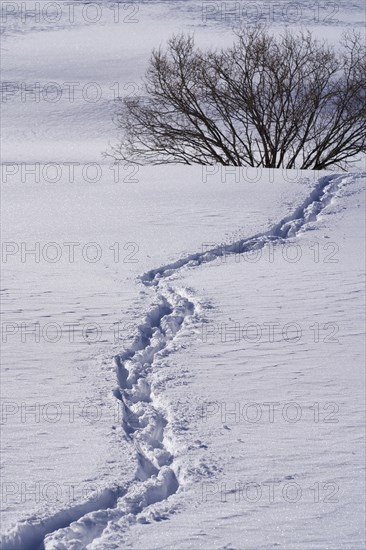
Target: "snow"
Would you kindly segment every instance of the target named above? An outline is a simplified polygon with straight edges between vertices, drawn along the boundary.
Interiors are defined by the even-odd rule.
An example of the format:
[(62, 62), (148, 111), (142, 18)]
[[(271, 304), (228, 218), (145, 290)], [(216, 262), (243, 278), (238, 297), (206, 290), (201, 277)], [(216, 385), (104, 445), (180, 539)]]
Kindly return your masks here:
[[(112, 395), (117, 385), (113, 356), (132, 345), (142, 318), (146, 315), (146, 333), (160, 315), (159, 302), (154, 305), (155, 294), (144, 288), (137, 278), (157, 266), (191, 256), (198, 250), (203, 253), (212, 242), (232, 241), (269, 228), (273, 220), (280, 219), (290, 212), (294, 203), (306, 197), (314, 181), (296, 182), (297, 173), (289, 173), (287, 182), (282, 180), (283, 174), (265, 171), (257, 183), (237, 182), (228, 172), (226, 184), (222, 182), (223, 172), (202, 176), (201, 168), (161, 167), (140, 169), (138, 185), (114, 184), (111, 172), (109, 183), (90, 185), (86, 188), (85, 183), (37, 184), (30, 179), (22, 185), (20, 172), (2, 186), (3, 214), (3, 246), (7, 246), (8, 255), (3, 257), (3, 362), (2, 383), (7, 392), (3, 396), (3, 480), (4, 484), (3, 527), (34, 512), (55, 512), (62, 505), (78, 503), (96, 487), (98, 493), (116, 484), (120, 486), (134, 475), (135, 464), (130, 458), (130, 448), (121, 437), (119, 426), (123, 420), (118, 400)], [(96, 254), (88, 243), (96, 243), (102, 255), (98, 262), (89, 262)], [(55, 246), (47, 248), (47, 243), (55, 243), (61, 256), (58, 262), (49, 261), (55, 254)], [(73, 263), (70, 249), (64, 243), (76, 243)], [(44, 468), (47, 457), (56, 455), (57, 459)], [(80, 441), (83, 446), (82, 460), (74, 461), (80, 450)], [(25, 252), (35, 250), (39, 242), (39, 257)], [(259, 173), (247, 173), (252, 181), (258, 180)], [(136, 243), (133, 248), (124, 249), (126, 243)], [(206, 177), (211, 187), (208, 195)], [(31, 495), (38, 486), (38, 496)], [(40, 336), (36, 339), (37, 322)], [(13, 242), (19, 247), (14, 253)], [(76, 484), (72, 493), (70, 484)]]
[[(364, 449), (362, 443), (364, 416), (364, 287), (365, 163), (357, 173), (347, 174), (180, 166), (113, 169), (101, 155), (116, 136), (112, 120), (115, 89), (134, 94), (151, 49), (179, 29), (192, 29), (201, 45), (224, 44), (231, 40), (232, 16), (222, 17), (223, 4), (207, 2), (211, 18), (202, 20), (202, 3), (188, 2), (142, 2), (123, 6), (123, 19), (115, 24), (109, 1), (102, 2), (102, 19), (94, 25), (81, 16), (81, 3), (75, 3), (75, 23), (69, 23), (64, 1), (59, 22), (29, 17), (23, 25), (20, 12), (8, 16), (2, 46), (3, 80), (15, 89), (1, 104), (3, 125), (2, 174), (2, 352), (1, 389), (2, 453), (2, 549), (217, 548), (359, 549), (363, 547)], [(346, 25), (360, 26), (365, 16), (360, 2), (338, 3), (337, 21), (331, 21), (333, 5), (319, 5), (321, 18), (314, 31), (336, 41)], [(60, 101), (21, 99), (22, 83), (34, 90), (55, 81), (63, 92)], [(254, 9), (280, 11), (271, 22), (276, 33), (286, 24), (313, 26), (311, 9), (300, 21), (287, 21), (282, 12), (287, 3), (264, 3)], [(103, 94), (97, 102), (86, 101), (82, 91), (92, 81)], [(77, 82), (75, 102), (69, 97), (69, 82)]]
[[(244, 253), (182, 272), (178, 282), (189, 286), (196, 296), (204, 297), (211, 308), (204, 308), (204, 318), (196, 332), (197, 341), (173, 357), (175, 369), (194, 377), (187, 386), (167, 381), (164, 391), (173, 411), (182, 406), (190, 434), (182, 430), (176, 413), (174, 426), (178, 440), (185, 441), (189, 452), (179, 459), (189, 478), (182, 512), (170, 518), (167, 536), (163, 538), (158, 522), (139, 526), (124, 539), (126, 548), (312, 548), (362, 548), (364, 544), (364, 445), (363, 441), (365, 365), (363, 297), (365, 260), (363, 242), (365, 202), (364, 179), (348, 178), (316, 220), (302, 226), (297, 236), (290, 239), (292, 259), (296, 245), (303, 255), (296, 261), (289, 261), (281, 246), (275, 246), (273, 259), (269, 261), (268, 250), (253, 258)], [(314, 243), (318, 243), (320, 256), (314, 255)], [(336, 255), (328, 254), (338, 245)], [(156, 508), (152, 514), (167, 512)]]
[[(52, 357), (63, 357), (62, 374), (50, 370), (49, 356), (28, 338), (24, 344), (10, 336), (4, 351), (11, 367), (5, 381), (8, 390), (6, 403), (29, 403), (27, 388), (30, 383), (36, 396), (35, 401), (66, 403), (70, 399), (70, 376), (79, 377), (75, 373), (75, 358), (83, 364), (92, 354), (96, 363), (104, 351), (106, 366), (95, 383), (95, 368), (72, 385), (76, 403), (86, 379), (89, 384), (93, 378), (94, 397), (89, 388), (89, 399), (103, 408), (111, 407), (111, 400), (121, 401), (120, 424), (115, 430), (117, 436), (109, 446), (112, 447), (113, 460), (106, 458), (112, 418), (103, 413), (101, 421), (89, 426), (86, 438), (84, 418), (75, 419), (71, 435), (68, 415), (52, 426), (61, 431), (48, 438), (41, 452), (59, 457), (54, 471), (50, 465), (48, 483), (58, 483), (60, 487), (71, 480), (68, 476), (72, 470), (72, 480), (95, 481), (100, 490), (96, 498), (82, 499), (76, 494), (77, 503), (58, 511), (59, 502), (51, 508), (49, 498), (37, 503), (35, 517), (19, 523), (4, 539), (4, 548), (31, 548), (45, 539), (45, 548), (109, 547), (116, 536), (118, 541), (128, 525), (168, 516), (179, 509), (179, 526), (187, 520), (193, 526), (191, 513), (214, 495), (220, 494), (218, 502), (212, 502), (216, 512), (227, 487), (230, 495), (241, 482), (278, 485), (291, 479), (310, 493), (315, 484), (343, 483), (348, 505), (352, 507), (354, 524), (347, 522), (351, 531), (344, 535), (356, 543), (360, 540), (357, 525), (360, 525), (358, 494), (351, 490), (356, 475), (358, 491), (361, 491), (359, 467), (362, 463), (359, 435), (362, 416), (360, 415), (362, 395), (362, 339), (359, 327), (362, 321), (361, 303), (357, 298), (362, 286), (362, 255), (356, 246), (365, 220), (360, 185), (365, 179), (356, 175), (324, 176), (315, 184), (301, 180), (295, 183), (280, 181), (281, 171), (274, 174), (278, 180), (271, 183), (268, 170), (256, 184), (248, 185), (243, 182), (222, 184), (222, 174), (217, 174), (210, 183), (217, 211), (212, 204), (210, 214), (225, 218), (227, 226), (234, 227), (244, 217), (248, 228), (240, 240), (227, 235), (228, 244), (217, 241), (223, 234), (223, 227), (212, 227), (212, 220), (207, 216), (207, 227), (201, 227), (200, 235), (167, 233), (165, 225), (155, 227), (156, 259), (167, 258), (166, 250), (171, 250), (181, 242), (178, 259), (151, 270), (154, 259), (146, 256), (141, 263), (145, 268), (138, 284), (139, 300), (131, 272), (143, 271), (140, 265), (114, 265), (118, 278), (107, 271), (114, 264), (103, 264), (104, 276), (99, 274), (102, 267), (92, 263), (57, 264), (58, 280), (68, 288), (67, 299), (79, 297), (74, 319), (81, 319), (85, 309), (90, 309), (98, 319), (94, 298), (110, 321), (117, 315), (112, 298), (118, 299), (112, 286), (123, 284), (125, 302), (134, 294), (136, 318), (147, 310), (143, 322), (136, 325), (135, 338), (118, 353), (118, 345), (109, 337), (84, 356), (87, 345), (79, 340), (72, 346), (64, 339), (52, 344)], [(243, 436), (241, 422), (230, 423), (223, 412), (248, 401), (241, 396), (249, 394), (251, 403), (295, 404), (307, 412), (308, 431), (297, 430), (302, 444), (310, 447), (308, 454), (311, 466), (318, 466), (324, 450), (309, 452), (320, 433), (313, 433), (319, 422), (311, 424), (311, 407), (319, 403), (319, 414), (329, 416), (335, 406), (349, 408), (344, 419), (353, 419), (350, 440), (344, 443), (344, 426), (337, 433), (324, 426), (328, 444), (339, 451), (343, 467), (324, 462), (322, 466), (328, 477), (316, 477), (316, 470), (304, 470), (304, 455), (295, 453), (289, 469), (285, 468), (289, 448), (294, 448), (294, 435), (289, 437), (287, 423), (275, 435), (274, 447), (269, 454), (271, 421), (260, 426), (262, 433)], [(28, 459), (32, 457), (26, 477), (20, 468), (23, 448), (17, 454), (15, 442), (5, 447), (3, 478), (7, 492), (16, 478), (18, 488), (23, 483), (29, 488), (38, 479), (46, 457), (38, 453), (42, 422), (22, 422), (21, 415), (10, 412), (3, 428), (6, 436), (9, 429), (18, 442), (26, 429), (35, 439), (33, 444), (26, 440)], [(23, 296), (19, 300), (27, 320), (32, 312), (32, 293), (39, 297), (46, 284), (52, 288), (55, 264), (26, 262), (26, 273), (19, 258), (11, 257), (6, 267), (14, 281), (23, 272)], [(140, 194), (146, 201), (136, 201), (138, 208), (126, 210), (123, 224), (119, 215), (109, 219), (107, 233), (112, 237), (125, 223), (125, 235), (133, 222), (140, 221), (140, 238), (147, 227), (146, 245), (151, 226), (143, 223), (143, 214), (162, 184), (141, 183)], [(247, 356), (248, 338), (250, 351), (252, 334), (248, 335), (243, 347), (243, 329), (254, 318), (256, 325), (265, 326), (270, 322), (281, 328), (282, 337), (274, 342), (255, 342), (253, 351)], [(311, 343), (312, 329), (316, 320), (322, 339), (331, 338), (335, 324), (350, 340), (335, 354), (330, 364), (328, 353), (319, 356), (320, 342)], [(171, 168), (172, 181), (183, 181), (163, 194), (172, 201), (178, 190), (185, 193), (184, 211), (191, 200), (191, 211), (197, 199), (197, 179), (184, 184), (189, 168)], [(90, 226), (74, 216), (74, 228), (62, 211), (57, 219), (53, 194), (47, 211), (52, 220), (58, 220), (60, 235), (70, 241), (76, 229), (79, 236)], [(112, 212), (119, 189), (112, 184), (108, 187), (94, 187), (89, 206), (84, 200), (84, 212), (87, 220), (92, 207), (109, 198)], [(10, 232), (20, 240), (27, 238), (26, 227), (36, 227), (37, 209), (27, 197), (28, 220), (25, 211), (20, 218), (23, 224)], [(38, 358), (37, 375), (19, 365), (17, 347), (24, 346)], [(335, 301), (335, 311), (319, 317), (327, 307), (328, 292), (339, 293), (339, 279), (346, 282), (347, 293)], [(295, 353), (291, 326), (284, 339), (282, 328), (295, 319), (302, 332), (306, 327), (306, 342), (298, 341)], [(280, 247), (299, 240), (301, 260), (293, 263), (294, 250), (279, 254)], [(223, 521), (210, 509), (199, 515), (200, 521), (211, 518), (204, 533), (212, 533), (212, 523)], [(17, 499), (8, 507), (11, 518), (25, 510), (27, 505), (34, 510), (34, 498), (17, 508)], [(244, 260), (260, 250), (273, 255), (274, 262)], [(45, 206), (49, 187), (40, 185), (33, 200), (39, 200)], [(229, 461), (224, 457), (233, 440), (233, 430), (239, 431), (234, 438), (240, 444)], [(242, 374), (238, 365), (250, 364), (243, 383), (232, 385), (232, 380)], [(83, 436), (82, 464), (70, 464)], [(325, 543), (313, 529), (309, 549)], [(147, 535), (152, 548), (162, 547), (159, 534)], [(272, 374), (288, 391), (273, 392)], [(247, 439), (252, 442), (254, 456), (240, 449)], [(188, 542), (177, 529), (177, 546), (185, 548)], [(9, 203), (14, 200), (14, 188), (3, 186)], [(57, 187), (59, 200), (69, 193), (69, 186)], [(342, 253), (351, 255), (338, 260), (338, 244), (346, 240)], [(60, 326), (66, 317), (62, 307), (52, 320), (59, 320)], [(238, 548), (243, 535), (237, 527), (233, 543)], [(117, 379), (112, 380), (112, 348), (114, 350)], [(207, 252), (208, 236), (220, 243)], [(352, 377), (344, 372), (349, 360), (354, 366)], [(235, 521), (235, 507), (225, 528), (232, 532), (231, 520)], [(278, 509), (267, 525), (278, 525)], [(104, 464), (87, 461), (97, 453)], [(262, 532), (245, 531), (249, 541)], [(218, 320), (211, 316), (216, 309), (223, 310)], [(342, 454), (359, 456), (356, 464)], [(300, 538), (299, 548), (308, 543), (305, 534)], [(341, 322), (346, 311), (350, 318), (347, 324)], [(279, 316), (279, 310), (290, 307), (290, 311)], [(132, 542), (145, 549), (147, 542)], [(342, 384), (347, 380), (348, 400)], [(130, 322), (131, 310), (122, 319)], [(60, 443), (67, 449), (59, 456)], [(330, 543), (329, 532), (325, 531), (326, 544)], [(315, 291), (315, 298), (309, 301), (308, 294)], [(333, 283), (329, 290), (323, 278)], [(52, 429), (43, 414), (43, 424)], [(95, 236), (87, 232), (85, 242)], [(156, 208), (157, 223), (162, 213)], [(324, 533), (324, 525), (319, 521), (319, 530)], [(14, 469), (7, 467), (7, 456)], [(272, 469), (279, 459), (281, 467)], [(202, 193), (207, 186), (200, 181)], [(270, 218), (283, 220), (272, 224)], [(19, 387), (19, 377), (23, 378), (23, 386)], [(239, 192), (246, 200), (238, 201)], [(229, 441), (216, 436), (225, 434)], [(33, 377), (43, 385), (38, 388)], [(239, 322), (239, 339), (235, 322)], [(298, 530), (301, 524), (296, 512)], [(224, 195), (227, 202), (223, 213)]]

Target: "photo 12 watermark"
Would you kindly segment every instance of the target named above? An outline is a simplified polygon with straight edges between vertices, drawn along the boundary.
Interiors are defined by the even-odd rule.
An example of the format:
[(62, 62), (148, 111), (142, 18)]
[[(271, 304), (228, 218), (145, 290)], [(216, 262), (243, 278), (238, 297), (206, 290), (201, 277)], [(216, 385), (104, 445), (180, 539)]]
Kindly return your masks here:
[(56, 264), (60, 262), (64, 262), (69, 264), (82, 263), (95, 264), (106, 260), (115, 263), (134, 264), (139, 263), (139, 245), (135, 242), (126, 242), (124, 243), (116, 242), (109, 244), (94, 242), (80, 242), (76, 241), (62, 242), (49, 242), (3, 241), (1, 248), (1, 264), (24, 264), (28, 263), (37, 264), (43, 263), (50, 264)]
[(293, 475), (289, 475), (282, 481), (272, 481), (270, 480), (262, 482), (254, 481), (239, 481), (230, 486), (226, 483), (204, 482), (201, 487), (201, 494), (202, 502), (206, 503), (210, 502), (225, 503), (229, 502), (248, 505), (262, 503), (270, 504), (283, 503), (296, 504), (302, 501), (309, 503), (317, 503), (335, 504), (339, 502), (339, 492), (340, 488), (339, 484), (333, 481), (317, 481), (310, 485), (296, 482)]
[(68, 505), (72, 505), (83, 502), (107, 502), (111, 506), (115, 505), (120, 497), (124, 495), (126, 490), (121, 487), (117, 487), (107, 488), (96, 481), (78, 482), (74, 480), (70, 481), (38, 480), (33, 482), (31, 481), (15, 480), (17, 481), (3, 481), (0, 483), (1, 505), (10, 505), (23, 504), (27, 503), (53, 505), (57, 504)]
[(1, 23), (4, 25), (11, 23), (16, 19), (23, 25), (29, 24), (50, 25), (66, 24), (75, 25), (81, 22), (90, 25), (94, 25), (102, 23), (114, 23), (137, 24), (140, 20), (140, 6), (139, 2), (120, 2), (116, 1), (108, 2), (96, 1), (84, 2), (80, 1), (76, 2), (72, 1), (35, 1), (31, 0), (15, 1), (5, 0), (1, 2)]
[(306, 324), (293, 321), (282, 323), (278, 320), (274, 321), (264, 321), (259, 323), (252, 320), (245, 322), (202, 322), (201, 327), (201, 343), (212, 342), (230, 343), (237, 342), (245, 342), (250, 344), (288, 342), (295, 344), (301, 341), (320, 343), (339, 344), (338, 334), (340, 329), (339, 325), (335, 322), (331, 321), (322, 323), (316, 322), (312, 324)]
[(320, 23), (325, 24), (338, 24), (339, 20), (337, 16), (340, 9), (339, 3), (335, 2), (320, 2), (318, 1), (306, 3), (296, 2), (283, 2), (273, 1), (269, 2), (239, 1), (223, 1), (225, 2), (209, 1), (202, 2), (202, 21), (204, 24), (217, 23), (236, 25), (263, 23), (302, 24)]
[(240, 424), (244, 423), (253, 424), (268, 424), (281, 423), (296, 424), (300, 422), (312, 422), (316, 424), (339, 424), (339, 419), (338, 414), (340, 410), (339, 404), (335, 402), (327, 402), (323, 403), (317, 402), (302, 404), (293, 401), (287, 402), (274, 401), (266, 402), (247, 402), (207, 401), (202, 404), (201, 413), (201, 419), (203, 423), (212, 422), (224, 425), (229, 424)]
[(25, 184), (74, 184), (83, 183), (88, 184), (111, 183), (117, 184), (122, 183), (132, 184), (139, 183), (139, 166), (128, 163), (101, 163), (93, 162), (85, 163), (75, 162), (43, 163), (7, 162), (0, 165), (1, 177), (1, 183), (12, 185), (20, 183)]
[(224, 264), (228, 262), (254, 264), (261, 262), (272, 264), (276, 262), (285, 262), (289, 264), (296, 264), (300, 262), (331, 264), (339, 263), (339, 253), (340, 249), (339, 244), (333, 241), (321, 242), (319, 240), (302, 243), (292, 241), (288, 242), (282, 242), (278, 239), (272, 240), (264, 236), (258, 237), (255, 243), (253, 238), (232, 243), (224, 243), (206, 242), (202, 243), (202, 254), (207, 256), (209, 260), (218, 264)]
[(104, 323), (90, 321), (84, 323), (69, 321), (60, 322), (55, 320), (46, 322), (34, 321), (18, 321), (10, 320), (1, 322), (1, 341), (3, 345), (24, 344), (56, 344), (60, 342), (68, 344), (93, 344), (101, 342), (107, 342), (118, 344), (130, 342), (136, 328), (134, 324), (129, 322), (122, 322)]
[[(255, 184), (261, 181), (268, 183), (275, 183), (279, 174), (278, 169), (259, 166), (228, 166), (216, 164), (212, 165), (202, 165), (201, 170), (201, 182), (206, 183), (215, 181), (219, 181), (224, 184), (236, 183), (249, 184)], [(310, 171), (299, 168), (292, 168), (290, 169), (282, 167), (281, 172), (281, 182), (291, 183), (295, 183), (304, 179), (315, 182), (319, 180), (321, 171), (317, 170)]]
[(31, 105), (40, 103), (57, 104), (61, 102), (72, 104), (79, 104), (83, 102), (89, 104), (94, 104), (110, 102), (115, 102), (123, 98), (128, 98), (137, 97), (143, 93), (142, 84), (131, 81), (125, 82), (100, 83), (95, 81), (69, 81), (59, 82), (53, 81), (43, 82), (37, 81), (33, 82), (29, 81), (2, 81), (0, 85), (0, 101), (4, 104), (18, 102)]
[(109, 424), (121, 425), (122, 420), (125, 418), (125, 411), (122, 411), (120, 400), (114, 399), (109, 403), (102, 404), (92, 400), (39, 402), (27, 401), (16, 401), (3, 399), (1, 403), (0, 412), (0, 425), (14, 425), (14, 423), (34, 425), (43, 423), (50, 424), (56, 424), (61, 423), (74, 425), (78, 423), (92, 425), (105, 421)]

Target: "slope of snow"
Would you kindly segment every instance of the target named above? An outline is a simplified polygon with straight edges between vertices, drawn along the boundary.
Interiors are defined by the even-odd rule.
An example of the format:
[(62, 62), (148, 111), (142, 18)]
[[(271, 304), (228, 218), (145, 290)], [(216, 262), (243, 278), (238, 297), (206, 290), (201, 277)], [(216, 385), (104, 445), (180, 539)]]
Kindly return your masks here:
[[(112, 356), (131, 344), (144, 312), (148, 312), (155, 297), (139, 283), (138, 276), (160, 264), (165, 265), (178, 259), (212, 247), (212, 241), (235, 241), (261, 231), (267, 231), (275, 220), (287, 215), (309, 194), (315, 174), (310, 174), (307, 183), (294, 172), (289, 172), (284, 182), (282, 173), (249, 171), (239, 174), (238, 183), (229, 171), (203, 175), (201, 168), (162, 168), (140, 170), (138, 184), (114, 183), (111, 170), (109, 183), (90, 185), (83, 183), (35, 184), (30, 175), (25, 183), (21, 183), (21, 171), (2, 186), (3, 227), (2, 284), (2, 433), (3, 437), (2, 470), (3, 491), (2, 506), (2, 530), (7, 530), (11, 523), (33, 514), (35, 518), (56, 513), (65, 506), (74, 506), (104, 493), (105, 489), (114, 491), (133, 478), (137, 462), (124, 438), (121, 409), (113, 391), (117, 384)], [(156, 319), (149, 317), (146, 322), (152, 329)], [(77, 243), (71, 256), (69, 243)], [(97, 251), (101, 257), (94, 261)]]
[[(362, 453), (359, 444), (361, 392), (356, 391), (362, 379), (362, 349), (358, 325), (362, 320), (359, 299), (351, 306), (348, 292), (324, 320), (316, 317), (327, 308), (324, 290), (318, 299), (308, 300), (309, 292), (320, 287), (329, 264), (334, 293), (341, 278), (348, 274), (347, 287), (351, 297), (361, 291), (361, 255), (357, 255), (355, 273), (336, 259), (337, 241), (330, 240), (325, 262), (310, 262), (293, 261), (292, 251), (283, 262), (272, 261), (275, 277), (263, 264), (252, 261), (261, 250), (277, 256), (281, 247), (318, 252), (313, 243), (328, 237), (334, 221), (324, 224), (330, 214), (341, 217), (351, 239), (350, 256), (354, 261), (357, 239), (364, 221), (360, 195), (361, 176), (329, 176), (321, 179), (300, 205), (270, 228), (239, 240), (193, 254), (158, 269), (147, 271), (141, 278), (142, 283), (156, 293), (155, 302), (140, 326), (131, 346), (116, 356), (117, 388), (114, 393), (121, 406), (121, 424), (126, 443), (133, 449), (136, 465), (133, 479), (113, 484), (99, 499), (59, 512), (40, 522), (41, 517), (21, 522), (4, 539), (5, 548), (30, 548), (44, 540), (45, 548), (109, 548), (131, 536), (139, 548), (148, 547), (134, 539), (135, 525), (169, 517), (181, 507), (179, 526), (187, 520), (193, 527), (192, 510), (201, 503), (200, 522), (208, 522), (204, 532), (209, 533), (223, 521), (228, 532), (220, 535), (224, 541), (230, 532), (233, 547), (251, 548), (256, 535), (263, 547), (271, 547), (274, 532), (264, 542), (261, 531), (247, 526), (232, 533), (232, 525), (243, 512), (236, 509), (241, 500), (254, 499), (263, 520), (263, 506), (269, 515), (266, 525), (282, 529), (277, 544), (290, 542), (295, 548), (298, 540), (291, 538), (288, 523), (278, 520), (283, 514), (300, 529), (299, 547), (315, 548), (330, 541), (330, 533), (323, 528), (329, 508), (333, 521), (341, 526), (345, 544), (360, 542), (360, 506)], [(251, 459), (242, 434), (241, 418), (248, 403), (257, 412), (273, 403), (273, 420), (259, 426), (260, 436), (252, 432), (254, 454), (257, 458), (252, 471), (244, 458)], [(225, 299), (226, 317), (218, 330), (207, 303), (200, 301), (196, 288), (202, 285), (211, 285)], [(355, 367), (347, 387), (349, 397), (341, 395), (346, 427), (354, 411), (354, 428), (345, 446), (343, 429), (332, 432), (327, 424), (333, 427), (340, 407), (340, 386), (344, 381), (344, 370), (349, 358)], [(193, 351), (186, 369), (184, 356), (176, 376), (169, 373), (171, 351), (185, 349), (201, 326), (202, 345)], [(321, 342), (337, 343), (340, 320), (344, 323), (345, 347), (333, 348), (334, 364), (329, 362), (329, 354), (319, 354), (319, 330), (326, 332)], [(252, 343), (253, 335), (247, 329), (254, 322), (257, 327), (273, 326), (267, 342), (255, 337), (255, 351), (247, 354), (242, 339)], [(333, 462), (322, 461), (323, 448), (318, 454), (314, 446), (318, 439), (329, 439), (338, 454)], [(252, 302), (251, 281), (265, 292), (275, 283), (276, 298)], [(176, 544), (180, 547), (197, 547), (197, 532), (193, 531), (188, 543), (185, 530), (178, 526)], [(192, 375), (195, 382), (194, 410), (186, 410), (192, 405), (182, 387)], [(314, 527), (308, 537), (299, 523), (304, 514), (300, 504), (309, 512)], [(242, 259), (249, 258), (251, 274), (242, 293)], [(242, 384), (233, 387), (232, 380), (241, 375), (237, 362), (246, 364), (251, 363)], [(161, 548), (164, 531), (148, 534), (150, 547)], [(303, 439), (307, 455), (292, 449), (297, 437)], [(242, 485), (261, 489), (261, 498), (244, 493)], [(262, 486), (272, 491), (280, 487), (282, 498), (277, 504), (274, 491), (264, 498)], [(224, 458), (233, 436), (238, 445), (229, 457)], [(282, 380), (286, 390), (273, 390), (272, 370), (277, 383)], [(235, 505), (222, 518), (219, 503)], [(287, 280), (289, 264), (300, 270), (290, 275), (294, 290)], [(226, 344), (232, 334), (234, 325), (234, 336), (228, 362)], [(247, 395), (246, 381), (251, 383), (250, 400), (244, 401), (241, 394)], [(237, 320), (245, 307), (244, 332)], [(345, 513), (352, 514), (353, 522), (339, 522)], [(313, 344), (309, 337), (315, 321), (317, 325)], [(284, 306), (284, 296), (291, 312), (278, 313)], [(321, 391), (314, 391), (310, 383), (318, 380)], [(306, 430), (298, 424), (307, 412)], [(199, 437), (191, 441), (191, 429), (197, 429)], [(343, 456), (358, 455), (355, 464)], [(282, 426), (277, 426), (279, 412), (277, 406), (282, 412)], [(300, 427), (289, 435), (288, 424)], [(322, 479), (318, 470), (319, 464), (328, 477)], [(314, 264), (320, 280), (314, 285)], [(253, 400), (254, 388), (263, 399)], [(320, 514), (321, 518), (315, 523), (311, 513)], [(241, 546), (244, 536), (248, 537), (248, 546)], [(282, 327), (279, 339), (273, 328)], [(306, 326), (307, 342), (302, 342), (302, 336)], [(250, 411), (244, 418), (252, 426)], [(289, 505), (295, 509), (293, 516), (285, 507)], [(209, 393), (206, 383), (208, 377), (212, 381)], [(338, 494), (342, 489), (343, 501), (339, 504)], [(346, 311), (349, 317), (348, 324), (343, 321)], [(174, 390), (171, 397), (169, 385), (173, 382)], [(350, 345), (353, 353), (350, 359), (347, 354)], [(301, 418), (293, 422), (293, 412)], [(339, 544), (340, 536), (337, 532), (334, 540)], [(211, 536), (206, 547), (213, 547)], [(227, 288), (226, 276), (230, 282), (230, 293)], [(219, 342), (219, 350), (210, 349)], [(267, 448), (274, 439), (275, 448)], [(312, 406), (315, 420), (311, 423)], [(218, 432), (228, 438), (216, 437)], [(317, 512), (310, 504), (318, 505)]]
[[(359, 549), (364, 547), (364, 507), (365, 477), (364, 419), (365, 357), (364, 280), (365, 178), (344, 177), (328, 206), (287, 241), (264, 247), (260, 253), (240, 253), (192, 269), (182, 270), (173, 285), (188, 287), (195, 299), (203, 299), (203, 315), (196, 330), (196, 343), (191, 336), (189, 352), (181, 350), (172, 359), (177, 378), (156, 374), (155, 383), (164, 390), (164, 400), (169, 403), (173, 434), (181, 445), (178, 461), (184, 481), (183, 495), (172, 498), (169, 506), (156, 506), (138, 519), (132, 531), (125, 533), (121, 527), (118, 535), (125, 548), (230, 548)], [(179, 515), (171, 515), (166, 531), (154, 519), (165, 516), (175, 505), (181, 508)], [(116, 529), (113, 525), (95, 547), (107, 548), (115, 538)]]

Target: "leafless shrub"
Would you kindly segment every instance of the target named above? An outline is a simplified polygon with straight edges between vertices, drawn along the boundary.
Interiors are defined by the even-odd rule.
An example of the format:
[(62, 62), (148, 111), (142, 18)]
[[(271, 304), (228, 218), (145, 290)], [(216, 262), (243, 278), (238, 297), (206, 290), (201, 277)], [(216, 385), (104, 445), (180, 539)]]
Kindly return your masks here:
[(341, 47), (336, 48), (314, 38), (310, 32), (292, 33), (288, 31), (276, 38), (265, 27), (255, 26), (236, 32), (233, 45), (227, 49), (203, 51), (196, 47), (192, 36), (182, 35), (172, 36), (165, 49), (154, 50), (143, 83), (143, 94), (138, 97), (124, 98), (118, 116), (118, 125), (121, 131), (121, 141), (110, 153), (116, 161), (126, 161), (141, 164), (183, 163), (214, 164), (275, 168), (295, 168), (319, 170), (334, 167), (344, 168), (365, 150), (366, 141), (365, 60), (365, 48), (360, 34), (354, 32), (343, 35)]

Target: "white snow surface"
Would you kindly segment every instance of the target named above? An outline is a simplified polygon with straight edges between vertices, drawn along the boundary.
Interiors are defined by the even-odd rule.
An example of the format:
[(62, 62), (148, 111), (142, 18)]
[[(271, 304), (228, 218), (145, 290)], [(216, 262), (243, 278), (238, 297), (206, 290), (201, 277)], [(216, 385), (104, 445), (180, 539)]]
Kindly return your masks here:
[[(43, 322), (43, 316), (62, 326), (64, 322), (98, 322), (102, 330), (115, 322), (136, 323), (129, 345), (117, 344), (109, 333), (93, 344), (80, 337), (72, 344), (65, 337), (56, 342), (22, 342), (12, 334), (4, 346), (7, 369), (3, 374), (6, 410), (3, 487), (41, 487), (40, 503), (32, 494), (24, 503), (21, 489), (10, 494), (3, 516), (13, 518), (32, 510), (34, 514), (14, 526), (3, 538), (3, 548), (51, 548), (109, 548), (122, 543), (137, 548), (171, 547), (172, 536), (176, 547), (221, 547), (229, 541), (233, 548), (269, 547), (289, 544), (295, 548), (357, 548), (361, 544), (363, 459), (362, 433), (363, 373), (362, 318), (364, 195), (362, 174), (325, 176), (315, 183), (270, 181), (263, 176), (257, 184), (210, 182), (218, 216), (232, 227), (244, 217), (244, 228), (220, 242), (224, 229), (210, 219), (194, 236), (187, 206), (197, 203), (197, 189), (205, 193), (206, 186), (193, 178), (191, 169), (173, 168), (164, 196), (177, 200), (176, 189), (186, 190), (181, 214), (190, 239), (180, 230), (181, 247), (175, 258), (161, 251), (179, 245), (179, 237), (158, 222), (148, 246), (153, 221), (147, 224), (141, 218), (165, 184), (140, 183), (140, 196), (146, 199), (141, 213), (135, 210), (133, 218), (140, 231), (141, 250), (150, 250), (141, 264), (72, 264), (24, 263), (11, 256), (5, 267), (8, 282), (5, 321)], [(57, 206), (70, 188), (61, 185), (46, 210), (68, 243), (89, 226), (75, 215), (75, 227)], [(46, 206), (49, 187), (39, 186), (23, 212), (18, 202), (19, 228), (11, 230), (12, 239), (29, 239), (26, 227), (36, 227), (36, 199)], [(76, 419), (67, 414), (52, 423), (52, 409), (38, 421), (30, 408), (35, 405), (65, 404), (76, 402)], [(94, 187), (90, 207), (109, 197), (111, 211), (122, 188)], [(68, 487), (71, 482), (77, 486), (73, 500), (53, 502), (45, 487)], [(102, 417), (93, 423), (81, 415), (85, 402), (99, 405)], [(241, 485), (263, 490), (255, 506)], [(118, 230), (119, 215), (108, 217), (108, 236)], [(24, 403), (31, 411), (25, 419), (9, 406)], [(129, 240), (132, 221), (126, 214), (120, 228)], [(95, 494), (86, 496), (80, 487), (94, 481)], [(5, 201), (14, 201), (14, 188), (5, 188)], [(133, 308), (117, 311), (134, 296)], [(273, 503), (262, 488), (273, 487)], [(186, 186), (183, 174), (189, 169), (191, 180)], [(21, 279), (21, 297), (14, 297)], [(102, 230), (98, 240), (107, 248)], [(84, 200), (84, 213), (90, 212)], [(138, 265), (141, 275), (135, 280)]]
[[(230, 28), (250, 17), (234, 3), (179, 1), (130, 3), (97, 1), (103, 11), (99, 23), (89, 23), (80, 14), (90, 2), (61, 2), (62, 16), (59, 21), (27, 16), (24, 24), (18, 11), (3, 20), (2, 58), (6, 100), (1, 103), (3, 126), (1, 204), (2, 235), (1, 498), (1, 546), (2, 550), (159, 549), (364, 549), (364, 399), (365, 395), (364, 296), (365, 166), (350, 174), (180, 166), (113, 169), (101, 155), (117, 137), (113, 121), (115, 88), (122, 93), (136, 93), (150, 50), (177, 30), (191, 30), (202, 46), (231, 42)], [(269, 22), (277, 33), (286, 25), (304, 25), (335, 42), (347, 26), (361, 27), (366, 18), (362, 2), (319, 4), (317, 10), (299, 3), (245, 3), (249, 13), (274, 13)], [(34, 100), (33, 91), (53, 81), (64, 91), (59, 101)], [(82, 91), (92, 82), (103, 92), (98, 102), (87, 102)], [(75, 101), (70, 101), (69, 82), (77, 83)], [(74, 5), (75, 21), (71, 24), (66, 13)], [(119, 4), (119, 23), (114, 22), (114, 5)], [(28, 94), (23, 102), (20, 89), (24, 83)]]

